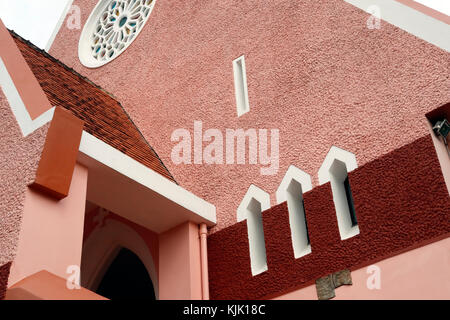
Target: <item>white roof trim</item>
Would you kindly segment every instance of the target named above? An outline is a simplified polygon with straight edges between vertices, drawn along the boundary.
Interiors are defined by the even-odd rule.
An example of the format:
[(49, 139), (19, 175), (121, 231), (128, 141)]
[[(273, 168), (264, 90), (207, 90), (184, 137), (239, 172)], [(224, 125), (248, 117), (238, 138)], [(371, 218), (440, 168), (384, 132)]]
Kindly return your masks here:
[[(94, 160), (112, 169), (116, 172), (136, 182), (142, 186), (158, 194), (183, 208), (181, 211), (188, 211), (195, 214), (198, 217), (192, 217), (194, 222), (204, 222), (211, 226), (216, 224), (216, 210), (215, 206), (196, 196), (175, 183), (152, 170), (142, 164), (116, 149), (88, 133), (83, 131), (79, 149), (81, 153), (88, 157), (90, 160)], [(154, 231), (159, 232), (165, 231), (165, 227), (161, 230), (153, 229)], [(169, 215), (174, 213), (172, 212), (166, 214)], [(87, 164), (88, 168), (91, 165)]]
[(55, 108), (55, 107), (48, 110), (35, 119), (32, 120), (16, 87), (1, 57), (0, 58), (0, 85), (21, 130), (23, 136), (25, 137), (52, 120)]
[(65, 7), (62, 12), (60, 17), (53, 30), (51, 35), (46, 44), (44, 49), (48, 53), (56, 37), (70, 10), (73, 2), (73, 0), (66, 0), (67, 2)]
[(346, 2), (355, 6), (364, 11), (369, 13), (368, 8), (375, 5), (379, 7), (381, 11), (381, 19), (400, 28), (405, 31), (450, 53), (450, 26), (447, 24), (401, 3), (394, 0), (345, 0)]
[[(216, 210), (215, 206), (196, 196), (178, 185), (104, 142), (83, 131), (79, 149), (80, 153), (84, 155), (84, 165), (98, 167), (98, 163), (110, 168), (115, 172), (138, 183), (141, 187), (140, 191), (146, 188), (153, 192), (148, 194), (153, 197), (157, 194), (169, 201), (159, 203), (162, 204), (171, 204), (172, 212), (166, 214), (162, 219), (166, 217), (171, 221), (156, 225), (154, 220), (146, 224), (146, 218), (135, 222), (148, 227), (152, 227), (155, 232), (162, 232), (169, 226), (187, 219), (194, 222), (205, 223), (209, 226), (216, 224)], [(2, 59), (0, 57), (0, 85), (22, 132), (23, 136), (27, 136), (53, 119), (55, 107), (48, 110), (33, 121)]]

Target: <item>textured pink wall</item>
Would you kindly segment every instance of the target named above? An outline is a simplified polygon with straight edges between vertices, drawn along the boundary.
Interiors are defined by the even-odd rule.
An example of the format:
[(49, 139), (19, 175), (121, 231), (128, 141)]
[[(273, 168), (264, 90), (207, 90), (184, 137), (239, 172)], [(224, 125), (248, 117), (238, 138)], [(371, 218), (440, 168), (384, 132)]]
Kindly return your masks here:
[(27, 190), (27, 185), (34, 181), (36, 171), (44, 143), (48, 128), (47, 124), (25, 138), (24, 139), (7, 100), (1, 89), (0, 91), (0, 173), (0, 266), (14, 259), (17, 248), (25, 200), (25, 194)]
[[(148, 24), (133, 44), (116, 60), (100, 68), (90, 70), (80, 65), (77, 54), (78, 42), (81, 30), (69, 30), (64, 24), (54, 43), (50, 53), (103, 87), (117, 97), (179, 183), (187, 189), (217, 206), (218, 230), (236, 222), (236, 209), (250, 184), (259, 185), (271, 194), (274, 203), (276, 190), (288, 166), (292, 164), (311, 174), (316, 184), (316, 173), (332, 144), (355, 153), (360, 166), (427, 133), (424, 114), (450, 100), (449, 54), (387, 23), (383, 23), (380, 30), (367, 30), (365, 13), (341, 0), (323, 1), (226, 1), (190, 2), (157, 0)], [(169, 157), (174, 144), (169, 139), (175, 128), (185, 128), (193, 132), (193, 120), (202, 120), (204, 128), (217, 128), (224, 132), (225, 128), (280, 128), (280, 170), (276, 176), (260, 176), (259, 166), (239, 165), (174, 165)], [(244, 53), (246, 59), (250, 112), (237, 119), (231, 61)], [(75, 0), (74, 4), (81, 7), (83, 25), (97, 1)], [(410, 130), (397, 129), (399, 121)]]
[[(287, 204), (284, 202), (263, 212), (262, 217), (268, 270), (252, 277), (250, 265), (247, 222), (243, 221), (213, 234), (208, 237), (208, 255), (210, 290), (212, 299), (252, 299), (271, 298), (311, 284), (317, 279), (340, 270), (347, 269), (354, 270), (450, 236), (450, 200), (430, 136), (425, 136), (415, 141), (364, 165), (351, 172), (349, 177), (360, 234), (341, 241), (330, 183), (323, 184), (304, 194), (304, 205), (311, 248), (311, 253), (296, 259), (292, 247), (292, 241)], [(449, 267), (448, 261), (444, 267)]]
[(186, 222), (159, 235), (159, 260), (160, 264), (159, 281), (159, 299), (164, 300), (202, 300), (200, 252), (199, 231), (199, 226), (191, 222)]
[[(349, 286), (343, 286), (336, 289), (336, 300), (345, 299), (450, 299), (450, 276), (448, 270), (450, 259), (450, 238), (436, 242), (376, 263), (375, 266), (380, 268), (380, 289), (368, 289), (367, 282), (373, 271), (367, 272), (368, 268), (366, 267), (351, 272), (353, 285)], [(294, 300), (308, 300), (310, 299), (317, 300), (317, 295), (315, 284), (289, 293), (278, 297), (275, 299)]]
[(56, 200), (48, 195), (30, 188), (26, 190), (25, 202), (17, 250), (11, 269), (8, 286), (12, 286), (19, 281), (40, 271), (45, 270), (65, 279), (69, 275), (66, 270), (70, 266), (80, 266), (83, 240), (83, 232), (88, 174), (88, 169), (82, 165), (76, 163), (71, 181), (70, 188), (67, 198)]

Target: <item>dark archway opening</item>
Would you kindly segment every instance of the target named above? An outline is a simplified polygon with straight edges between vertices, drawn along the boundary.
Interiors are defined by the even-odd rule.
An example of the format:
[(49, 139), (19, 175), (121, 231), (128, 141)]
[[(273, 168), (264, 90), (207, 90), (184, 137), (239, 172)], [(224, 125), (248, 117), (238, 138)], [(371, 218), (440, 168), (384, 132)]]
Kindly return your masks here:
[(155, 300), (155, 295), (153, 285), (150, 277), (144, 265), (135, 253), (125, 248), (122, 248), (107, 270), (101, 281), (96, 293), (112, 300), (129, 299), (140, 299)]

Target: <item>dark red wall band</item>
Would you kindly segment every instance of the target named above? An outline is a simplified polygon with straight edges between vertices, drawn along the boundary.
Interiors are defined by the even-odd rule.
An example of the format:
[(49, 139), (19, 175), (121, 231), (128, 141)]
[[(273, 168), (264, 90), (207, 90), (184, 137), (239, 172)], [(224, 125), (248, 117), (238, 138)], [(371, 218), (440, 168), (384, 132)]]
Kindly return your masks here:
[(10, 262), (9, 262), (1, 266), (0, 267), (0, 300), (4, 299), (6, 293), (10, 269), (12, 263)]
[(292, 247), (287, 206), (286, 202), (263, 212), (263, 221), (268, 267), (268, 271), (253, 277), (251, 273), (246, 221), (244, 221), (208, 236), (208, 246), (210, 293), (212, 299), (252, 299), (271, 298), (313, 284), (316, 279), (331, 273), (345, 269), (355, 270), (411, 249), (448, 237), (450, 233), (450, 199), (432, 141), (430, 136), (425, 136), (405, 146), (362, 166), (349, 174), (360, 232), (357, 236), (341, 241), (340, 238), (330, 184), (324, 184), (304, 194), (305, 208), (312, 250), (310, 254), (295, 260)]

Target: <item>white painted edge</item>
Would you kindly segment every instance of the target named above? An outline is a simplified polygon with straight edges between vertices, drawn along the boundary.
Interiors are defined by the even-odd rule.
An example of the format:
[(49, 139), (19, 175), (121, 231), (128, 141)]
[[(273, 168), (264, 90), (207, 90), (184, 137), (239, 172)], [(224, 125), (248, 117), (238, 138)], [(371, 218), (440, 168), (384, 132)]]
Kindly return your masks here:
[(74, 0), (66, 0), (67, 2), (66, 6), (61, 14), (60, 18), (55, 26), (49, 39), (45, 47), (45, 51), (48, 53), (58, 33), (72, 5), (73, 1)]
[[(352, 237), (360, 233), (359, 226), (349, 226), (349, 215), (347, 201), (344, 189), (343, 182), (348, 173), (356, 169), (357, 167), (357, 163), (355, 154), (332, 145), (319, 170), (318, 175), (320, 186), (330, 181), (333, 195), (333, 201), (335, 205), (335, 208), (341, 240), (344, 240)], [(334, 175), (330, 172), (336, 159), (344, 163), (347, 172), (334, 172)]]
[[(83, 131), (79, 149), (83, 153), (137, 182), (160, 194), (164, 197), (172, 201), (207, 220), (211, 224), (216, 224), (216, 210), (215, 206), (198, 197), (128, 156), (86, 132)], [(2, 59), (0, 57), (0, 85), (8, 101), (24, 137), (25, 137), (52, 120), (55, 108), (53, 107), (34, 120), (32, 120), (10, 75)]]
[(35, 119), (32, 120), (16, 87), (1, 57), (0, 58), (0, 85), (6, 98), (8, 101), (12, 111), (21, 130), (23, 136), (25, 137), (52, 120), (55, 108), (55, 107), (48, 110)]
[(294, 252), (294, 257), (297, 259), (302, 257), (312, 252), (311, 245), (309, 244), (303, 248), (298, 245), (298, 237), (305, 235), (306, 229), (301, 232), (298, 231), (298, 224), (299, 222), (297, 217), (298, 213), (298, 208), (292, 207), (290, 201), (287, 197), (288, 192), (288, 188), (293, 179), (301, 185), (301, 192), (304, 193), (312, 190), (311, 176), (305, 172), (298, 168), (293, 165), (291, 165), (288, 169), (276, 192), (277, 205), (284, 202), (288, 200), (289, 221), (291, 233), (291, 239), (292, 245)]
[(212, 224), (216, 224), (216, 210), (215, 206), (200, 198), (159, 174), (123, 153), (88, 133), (83, 130), (79, 150), (89, 157), (109, 167), (136, 182), (158, 193), (162, 196), (185, 208), (190, 211), (195, 213), (208, 221)]
[(329, 151), (324, 160), (318, 172), (318, 177), (320, 185), (324, 184), (330, 181), (330, 173), (329, 171), (335, 159), (339, 160), (345, 163), (347, 168), (347, 172), (350, 172), (354, 170), (358, 167), (356, 158), (355, 154), (337, 147), (336, 146), (332, 146)]
[[(250, 111), (249, 101), (248, 94), (248, 89), (246, 73), (245, 56), (243, 55), (233, 61), (233, 70), (235, 90), (235, 94), (237, 113), (238, 117)], [(240, 94), (243, 90), (244, 96), (244, 101), (240, 101)], [(242, 74), (240, 74), (238, 64), (240, 63), (241, 65)], [(239, 85), (241, 79), (242, 77), (242, 89)], [(239, 102), (241, 102), (241, 106)]]
[[(240, 221), (247, 220), (247, 230), (249, 246), (249, 256), (251, 264), (251, 272), (253, 276), (260, 274), (268, 270), (266, 253), (264, 232), (263, 230), (261, 213), (270, 208), (270, 196), (267, 192), (252, 184), (247, 191), (247, 192), (237, 210), (237, 220)], [(261, 208), (261, 212), (259, 212), (255, 215), (250, 216), (247, 214), (251, 211), (250, 206), (253, 200), (259, 202)]]
[(277, 204), (287, 201), (286, 193), (288, 187), (292, 180), (296, 180), (297, 182), (301, 184), (303, 193), (310, 191), (312, 188), (311, 176), (307, 173), (293, 165), (290, 165), (278, 188), (276, 192), (276, 196)]
[(255, 185), (251, 184), (246, 193), (243, 199), (237, 209), (237, 221), (240, 222), (247, 219), (247, 207), (252, 199), (253, 198), (261, 204), (261, 212), (265, 211), (271, 207), (270, 200), (270, 195), (266, 192)]
[(379, 7), (381, 12), (381, 19), (413, 35), (438, 47), (450, 53), (450, 26), (443, 22), (421, 12), (394, 0), (344, 0), (348, 3), (364, 11), (369, 13), (368, 8), (375, 5)]

